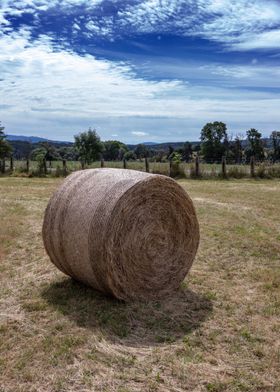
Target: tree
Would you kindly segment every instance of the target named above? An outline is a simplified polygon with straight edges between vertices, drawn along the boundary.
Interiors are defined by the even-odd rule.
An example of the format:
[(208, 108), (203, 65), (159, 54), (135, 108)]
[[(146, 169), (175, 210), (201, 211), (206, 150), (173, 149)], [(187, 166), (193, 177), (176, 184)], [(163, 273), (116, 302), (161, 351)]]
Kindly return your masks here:
[(135, 149), (134, 152), (137, 158), (141, 160), (143, 158), (147, 157), (149, 155), (149, 151), (147, 147), (143, 144), (138, 144)]
[(251, 129), (247, 131), (247, 139), (248, 137), (249, 146), (246, 150), (246, 152), (247, 162), (253, 155), (256, 159), (257, 160), (262, 161), (264, 158), (264, 149), (263, 144), (261, 139), (262, 135), (259, 131), (253, 128), (251, 128)]
[(236, 136), (232, 146), (232, 149), (234, 157), (235, 163), (240, 164), (242, 160), (243, 154), (243, 150), (242, 146), (241, 137), (240, 136)]
[(33, 150), (31, 154), (31, 159), (37, 162), (38, 168), (38, 169), (40, 173), (44, 171), (46, 172), (46, 162), (47, 150), (43, 147), (38, 147)]
[(155, 161), (158, 162), (162, 162), (164, 158), (165, 154), (165, 150), (161, 149), (159, 150), (155, 150), (153, 156), (154, 154)]
[(31, 153), (31, 160), (38, 161), (44, 161), (42, 160), (46, 159), (47, 150), (43, 147), (37, 147), (39, 148), (35, 148)]
[(272, 156), (273, 162), (280, 160), (280, 131), (273, 131), (270, 137), (272, 141), (273, 150), (273, 154)]
[(104, 144), (103, 158), (108, 161), (121, 160), (122, 160), (124, 155), (128, 150), (127, 146), (119, 141), (113, 140), (108, 140), (110, 141), (105, 141)]
[(127, 160), (135, 160), (137, 159), (136, 155), (134, 151), (130, 150), (131, 151), (127, 151), (124, 155), (123, 158)]
[(201, 139), (202, 145), (201, 147), (202, 153), (206, 162), (220, 162), (222, 157), (226, 153), (228, 146), (228, 142), (227, 129), (226, 125), (222, 122), (216, 122), (211, 123), (207, 123), (203, 128), (201, 132)]
[(4, 139), (5, 137), (4, 131), (5, 127), (1, 126), (1, 120), (0, 122), (0, 140)]
[(5, 136), (4, 129), (6, 129), (2, 126), (0, 121), (0, 159), (2, 160), (10, 156), (12, 152), (12, 148), (11, 146), (6, 139), (6, 134)]
[(71, 161), (75, 161), (79, 159), (78, 154), (74, 147), (70, 146), (63, 146), (58, 149), (58, 152), (62, 159)]
[(185, 162), (189, 162), (192, 157), (193, 150), (192, 148), (192, 144), (189, 142), (185, 142), (182, 151), (182, 158)]
[(96, 160), (100, 159), (100, 156), (103, 151), (104, 147), (96, 130), (89, 128), (89, 130), (74, 136), (75, 140), (74, 144), (75, 148), (78, 153), (79, 159), (84, 163), (89, 164)]
[(61, 157), (57, 149), (51, 144), (47, 142), (43, 142), (39, 144), (46, 150), (45, 159), (47, 161), (51, 162), (56, 160), (60, 160), (61, 158)]
[(176, 164), (179, 164), (182, 160), (182, 154), (178, 153), (180, 152), (175, 151), (170, 157), (171, 161)]
[(23, 141), (12, 141), (10, 144), (12, 145), (13, 151), (13, 155), (15, 159), (19, 160), (28, 158), (30, 155), (34, 146), (34, 145), (29, 142)]
[(168, 150), (167, 159), (170, 160), (171, 159), (172, 155), (174, 152), (174, 148), (170, 145), (168, 146)]

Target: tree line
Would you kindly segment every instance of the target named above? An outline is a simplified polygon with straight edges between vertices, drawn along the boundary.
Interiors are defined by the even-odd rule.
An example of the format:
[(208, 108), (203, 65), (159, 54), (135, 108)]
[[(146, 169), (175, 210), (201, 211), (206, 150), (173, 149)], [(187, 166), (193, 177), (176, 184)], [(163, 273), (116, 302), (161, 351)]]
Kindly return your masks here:
[(88, 165), (97, 160), (102, 159), (106, 161), (134, 160), (148, 158), (153, 161), (162, 162), (167, 161), (178, 162), (189, 162), (198, 156), (207, 163), (220, 163), (224, 157), (228, 163), (233, 163), (240, 164), (249, 162), (252, 156), (258, 161), (262, 162), (266, 159), (275, 162), (280, 161), (280, 131), (275, 131), (271, 133), (269, 146), (263, 141), (261, 132), (253, 128), (249, 129), (246, 133), (246, 139), (238, 134), (234, 139), (228, 135), (226, 123), (215, 121), (217, 122), (208, 123), (201, 129), (200, 142), (193, 143), (186, 142), (176, 149), (170, 145), (165, 149), (161, 149), (156, 146), (148, 146), (144, 144), (139, 144), (133, 147), (116, 140), (110, 140), (102, 142), (95, 129), (89, 129), (74, 136), (74, 143), (67, 145), (57, 145), (53, 143), (45, 142), (38, 143), (35, 148), (29, 143), (14, 143), (14, 151), (11, 145), (6, 139), (4, 132), (4, 127), (0, 126), (0, 160), (13, 156), (17, 159), (23, 156), (18, 154), (18, 148), (24, 148), (22, 153), (26, 158), (37, 161), (39, 166), (44, 165), (46, 161), (50, 162), (59, 160), (74, 161), (80, 161), (83, 166)]

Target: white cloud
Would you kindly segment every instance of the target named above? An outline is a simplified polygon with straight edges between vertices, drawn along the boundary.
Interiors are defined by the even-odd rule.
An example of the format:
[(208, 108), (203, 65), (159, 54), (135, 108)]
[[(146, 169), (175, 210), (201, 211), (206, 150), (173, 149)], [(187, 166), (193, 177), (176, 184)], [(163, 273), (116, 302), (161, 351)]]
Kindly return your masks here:
[[(228, 49), (235, 50), (275, 49), (280, 48), (279, 28), (280, 24), (280, 2), (275, 0), (152, 0), (120, 2), (118, 14), (95, 15), (94, 11), (97, 6), (101, 6), (105, 0), (60, 0), (59, 5), (59, 12), (66, 14), (79, 5), (83, 5), (87, 11), (82, 25), (75, 23), (73, 27), (75, 34), (83, 34), (88, 37), (100, 36), (104, 38), (112, 39), (123, 35), (139, 33), (154, 33), (158, 34), (173, 33), (183, 36), (197, 36), (224, 44)], [(7, 15), (18, 15), (26, 11), (39, 15), (41, 11), (57, 7), (57, 0), (23, 0), (15, 2), (11, 0), (2, 0), (0, 7), (0, 21), (7, 30), (8, 26)], [(114, 0), (115, 5), (119, 3)]]
[(204, 65), (200, 67), (202, 71), (207, 72), (211, 75), (217, 75), (221, 77), (221, 81), (226, 80), (230, 83), (237, 88), (243, 87), (245, 86), (249, 87), (262, 88), (280, 88), (280, 67), (274, 66), (269, 66), (269, 73), (267, 66), (259, 65), (258, 61), (253, 60), (251, 64), (247, 65), (222, 65), (216, 64), (208, 65)]
[(240, 50), (246, 50), (264, 48), (280, 48), (279, 30), (280, 20), (280, 3), (274, 0), (200, 0), (196, 1), (192, 0), (146, 0), (135, 5), (133, 2), (118, 14), (120, 26), (129, 27), (129, 30), (146, 33), (175, 33), (187, 36), (197, 36), (225, 44), (229, 49)]
[(279, 49), (280, 47), (280, 29), (276, 29), (271, 31), (248, 35), (245, 40), (239, 42), (232, 45), (232, 49), (243, 51), (263, 49)]
[(2, 0), (0, 3), (0, 26), (6, 26), (10, 24), (7, 20), (7, 16), (19, 16), (25, 13), (38, 14), (39, 12), (46, 11), (55, 7), (59, 6), (61, 10), (66, 11), (72, 7), (84, 5), (87, 9), (91, 9), (95, 7), (103, 2), (103, 0), (59, 0), (61, 1), (53, 0), (16, 0), (18, 1), (10, 0)]
[(131, 134), (136, 136), (141, 137), (148, 136), (148, 133), (144, 132), (137, 131), (133, 131), (132, 133), (131, 131)]
[[(198, 86), (176, 80), (152, 81), (137, 78), (130, 66), (126, 64), (100, 60), (88, 55), (83, 57), (66, 51), (53, 51), (49, 37), (42, 36), (38, 41), (30, 43), (30, 29), (25, 29), (0, 38), (0, 55), (1, 95), (0, 118), (6, 127), (7, 133), (31, 133), (58, 139), (71, 139), (72, 135), (90, 126), (97, 127), (103, 139), (109, 139), (114, 132), (122, 141), (131, 142), (135, 138), (153, 134), (153, 141), (197, 139), (201, 128), (205, 122), (217, 119), (229, 123), (232, 131), (239, 131), (252, 126), (268, 131), (278, 127), (280, 101), (279, 94), (271, 92), (251, 92), (241, 88), (251, 86), (280, 87), (280, 67), (271, 67), (267, 73), (267, 67), (259, 65), (237, 66), (214, 65), (205, 67), (192, 64), (187, 70), (190, 75), (199, 75), (205, 77), (205, 83)], [(209, 75), (214, 77), (215, 82), (209, 87)]]
[(25, 30), (18, 33), (14, 33), (9, 36), (5, 36), (0, 39), (0, 60), (1, 88), (1, 102), (7, 109), (1, 113), (1, 119), (12, 127), (18, 128), (24, 124), (28, 124), (29, 129), (39, 126), (44, 129), (48, 129), (51, 121), (54, 127), (68, 127), (70, 133), (75, 133), (74, 124), (81, 124), (94, 125), (96, 119), (103, 119), (103, 122), (111, 122), (114, 118), (140, 116), (161, 116), (163, 112), (172, 116), (177, 109), (177, 103), (172, 97), (169, 102), (168, 94), (172, 95), (184, 88), (184, 84), (178, 81), (170, 81), (154, 82), (136, 78), (131, 68), (127, 64), (100, 60), (88, 55), (83, 57), (66, 51), (54, 52), (47, 37), (43, 37), (38, 41), (31, 44), (28, 40), (29, 30)]

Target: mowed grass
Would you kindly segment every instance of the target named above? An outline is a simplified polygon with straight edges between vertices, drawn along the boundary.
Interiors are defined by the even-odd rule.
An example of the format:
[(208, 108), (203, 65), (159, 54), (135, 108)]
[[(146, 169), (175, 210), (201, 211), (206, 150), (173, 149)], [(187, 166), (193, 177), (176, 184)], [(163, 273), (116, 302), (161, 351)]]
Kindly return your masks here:
[(178, 181), (190, 194), (196, 206), (201, 229), (201, 244), (197, 258), (189, 275), (176, 295), (157, 302), (127, 304), (108, 298), (66, 277), (53, 266), (44, 252), (41, 235), (43, 213), (50, 196), (60, 183), (61, 179), (0, 178), (0, 392), (97, 391), (209, 391), (213, 392), (232, 391), (279, 391), (280, 349), (280, 185), (279, 181), (236, 180), (232, 181), (198, 181), (184, 180)]

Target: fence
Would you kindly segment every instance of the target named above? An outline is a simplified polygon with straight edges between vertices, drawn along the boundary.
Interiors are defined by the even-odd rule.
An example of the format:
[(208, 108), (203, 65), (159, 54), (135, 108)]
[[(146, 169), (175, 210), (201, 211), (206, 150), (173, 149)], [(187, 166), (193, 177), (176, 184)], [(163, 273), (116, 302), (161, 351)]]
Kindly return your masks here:
[(280, 164), (264, 163), (260, 163), (255, 161), (254, 157), (251, 158), (250, 164), (241, 164), (239, 165), (227, 164), (225, 156), (220, 163), (208, 164), (200, 161), (199, 157), (196, 157), (195, 160), (189, 163), (167, 162), (154, 162), (147, 159), (135, 161), (106, 161), (102, 160), (88, 165), (83, 164), (77, 161), (65, 161), (67, 160), (49, 162), (43, 161), (40, 166), (37, 162), (28, 159), (24, 161), (4, 160), (0, 161), (0, 173), (18, 176), (45, 176), (47, 175), (56, 177), (65, 176), (74, 171), (89, 168), (107, 167), (114, 168), (120, 168), (144, 171), (175, 177), (204, 179), (219, 178), (225, 179), (230, 178), (280, 178)]

